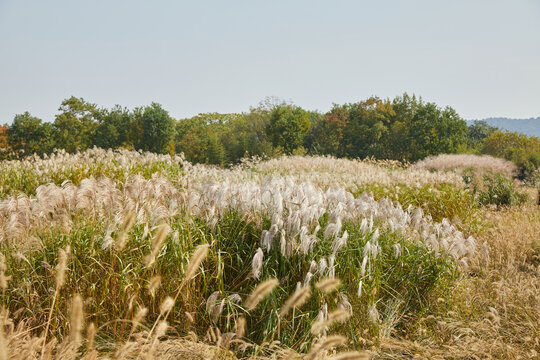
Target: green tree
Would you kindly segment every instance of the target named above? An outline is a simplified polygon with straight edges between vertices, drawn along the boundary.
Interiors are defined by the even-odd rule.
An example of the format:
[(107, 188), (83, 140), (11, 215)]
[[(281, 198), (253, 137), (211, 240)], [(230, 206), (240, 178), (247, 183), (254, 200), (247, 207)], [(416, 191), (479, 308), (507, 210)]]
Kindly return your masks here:
[(39, 154), (48, 153), (52, 151), (54, 144), (52, 137), (52, 126), (48, 123), (42, 123), (42, 120), (29, 114), (31, 113), (26, 112), (23, 114), (16, 115), (11, 126), (7, 129), (7, 135), (8, 143), (11, 149), (17, 151), (22, 151), (24, 154), (29, 155), (35, 153)]
[(56, 116), (53, 126), (55, 135), (55, 143), (58, 148), (62, 148), (69, 152), (83, 151), (93, 146), (94, 133), (98, 125), (97, 121), (102, 115), (103, 111), (97, 108), (95, 104), (88, 103), (82, 98), (72, 97), (63, 101), (59, 109), (62, 112)]
[(282, 105), (275, 108), (272, 112), (270, 117), (270, 121), (267, 127), (267, 133), (271, 139), (274, 146), (280, 146), (287, 154), (291, 154), (295, 150), (302, 146), (304, 138), (310, 127), (310, 122), (308, 113), (306, 111), (299, 107), (291, 105)]
[(417, 98), (414, 94), (411, 96), (406, 93), (393, 99), (392, 104), (393, 114), (388, 130), (388, 135), (386, 138), (386, 146), (389, 151), (387, 158), (397, 160), (410, 160), (412, 155), (411, 143), (412, 142), (409, 136), (409, 128), (414, 117), (417, 111), (423, 104), (422, 98)]
[(207, 163), (221, 166), (225, 165), (226, 157), (224, 148), (218, 136), (214, 134), (210, 134), (208, 138)]
[(348, 110), (347, 105), (340, 106), (335, 103), (333, 107), (328, 113), (323, 115), (316, 112), (310, 112), (310, 120), (311, 126), (304, 140), (304, 145), (308, 150), (312, 154), (341, 156), (342, 148), (343, 131), (348, 120)]
[(531, 184), (534, 184), (540, 181), (540, 138), (533, 136), (529, 136), (515, 132), (504, 131), (496, 130), (483, 140), (482, 153), (505, 158), (515, 163), (518, 167), (517, 177)]
[(346, 156), (363, 158), (369, 156), (382, 157), (385, 150), (384, 140), (388, 133), (388, 126), (390, 122), (390, 118), (393, 114), (392, 106), (388, 101), (384, 101), (376, 97), (372, 97), (364, 101), (357, 103), (348, 105), (349, 117), (348, 115), (347, 123), (343, 131), (343, 151)]
[(444, 153), (455, 153), (466, 147), (468, 129), (465, 121), (461, 119), (455, 110), (449, 107), (442, 110), (433, 103), (428, 103), (420, 105), (413, 118), (409, 127), (409, 137), (411, 140), (411, 160), (415, 161), (428, 156)]
[(140, 140), (140, 134), (138, 139), (134, 139), (132, 132), (140, 127), (136, 118), (135, 114), (131, 112), (126, 108), (117, 105), (109, 111), (104, 111), (98, 120), (98, 124), (94, 133), (94, 137), (93, 144), (104, 149), (122, 147), (130, 149), (134, 149)]
[(485, 121), (476, 121), (468, 127), (468, 144), (471, 149), (480, 151), (483, 144), (484, 139), (488, 137), (494, 132), (498, 130), (498, 128), (490, 125)]
[(142, 117), (143, 132), (142, 141), (142, 149), (148, 151), (165, 154), (166, 153), (174, 153), (174, 146), (175, 124), (174, 120), (170, 117), (167, 111), (162, 108), (160, 104), (153, 103), (145, 108)]

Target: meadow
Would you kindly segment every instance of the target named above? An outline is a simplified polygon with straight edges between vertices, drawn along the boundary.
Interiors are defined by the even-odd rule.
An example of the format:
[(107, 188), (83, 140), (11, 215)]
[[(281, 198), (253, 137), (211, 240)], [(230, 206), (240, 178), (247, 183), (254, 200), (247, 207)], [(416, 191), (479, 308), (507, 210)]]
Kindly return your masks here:
[[(0, 162), (0, 280), (2, 313), (0, 319), (0, 359), (176, 359), (237, 358), (434, 359), (532, 359), (540, 357), (540, 213), (534, 189), (512, 184), (512, 163), (473, 159), (471, 155), (407, 165), (394, 161), (352, 160), (315, 156), (287, 156), (266, 160), (253, 158), (229, 168), (189, 163), (184, 157), (123, 150), (93, 149), (78, 154), (58, 153)], [(510, 207), (500, 202), (507, 197)]]

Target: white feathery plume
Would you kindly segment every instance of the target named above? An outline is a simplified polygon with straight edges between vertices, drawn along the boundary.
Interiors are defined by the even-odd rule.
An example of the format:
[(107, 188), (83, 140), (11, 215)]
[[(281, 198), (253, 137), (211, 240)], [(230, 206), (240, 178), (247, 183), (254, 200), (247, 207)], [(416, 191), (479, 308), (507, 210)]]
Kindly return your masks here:
[(260, 273), (262, 268), (264, 255), (262, 249), (258, 248), (255, 255), (254, 255), (252, 263), (252, 275), (255, 279), (259, 279), (260, 277)]

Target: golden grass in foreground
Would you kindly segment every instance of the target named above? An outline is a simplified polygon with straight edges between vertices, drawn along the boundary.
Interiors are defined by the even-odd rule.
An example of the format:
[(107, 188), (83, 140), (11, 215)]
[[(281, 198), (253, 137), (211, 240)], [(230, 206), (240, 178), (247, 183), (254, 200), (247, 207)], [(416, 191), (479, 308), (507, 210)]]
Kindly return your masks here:
[[(489, 255), (471, 262), (469, 273), (464, 275), (457, 286), (449, 304), (441, 304), (448, 309), (445, 314), (425, 317), (416, 332), (406, 338), (382, 337), (380, 347), (373, 347), (372, 359), (539, 359), (540, 349), (540, 209), (531, 202), (524, 207), (488, 212), (485, 217), (490, 229), (479, 235), (479, 239), (487, 242), (490, 249)], [(15, 326), (3, 312), (1, 319), (0, 344), (0, 359), (38, 359), (44, 336), (36, 336), (22, 323)], [(177, 359), (234, 358), (233, 352), (208, 344), (171, 336), (153, 344), (152, 354), (154, 359)], [(145, 341), (145, 332), (136, 334), (117, 351), (115, 359), (136, 359), (148, 352), (153, 343)], [(67, 337), (65, 342), (59, 344), (51, 339), (45, 346), (45, 355), (54, 354), (53, 359), (77, 359), (77, 353)], [(301, 358), (305, 356), (268, 345), (253, 358)], [(112, 354), (98, 354), (90, 349), (84, 359), (108, 359)], [(88, 340), (93, 339), (93, 324), (88, 324), (84, 332)], [(312, 346), (318, 347), (326, 342), (331, 343), (336, 339), (331, 337), (327, 340), (322, 339)], [(306, 355), (312, 359), (315, 355), (311, 352)]]
[(535, 205), (535, 198), (522, 208), (515, 208), (486, 212), (486, 221), (492, 227), (477, 237), (481, 241), (486, 241), (490, 249), (489, 256), (481, 257), (471, 263), (470, 270), (458, 283), (446, 313), (440, 316), (427, 316), (415, 334), (408, 341), (389, 338), (383, 341), (379, 352), (380, 358), (403, 359), (415, 358), (438, 359), (540, 359), (540, 207)]

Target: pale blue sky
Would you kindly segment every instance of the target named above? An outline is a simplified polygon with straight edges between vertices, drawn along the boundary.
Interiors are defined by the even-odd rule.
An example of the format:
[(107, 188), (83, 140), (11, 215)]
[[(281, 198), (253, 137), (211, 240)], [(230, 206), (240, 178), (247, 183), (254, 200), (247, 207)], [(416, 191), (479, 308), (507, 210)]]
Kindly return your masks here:
[(494, 116), (521, 117), (540, 117), (540, 0), (498, 0), (306, 1), (150, 1), (0, 0), (0, 123), (10, 123), (15, 114), (26, 111), (52, 122), (62, 99), (74, 95), (106, 107), (118, 104), (131, 108), (155, 101), (160, 103), (176, 118), (188, 117), (201, 112), (242, 112), (268, 96), (277, 96), (309, 109), (327, 111), (333, 103), (355, 102), (370, 96), (393, 97), (406, 91), (420, 95), (426, 100), (453, 107), (466, 119)]

